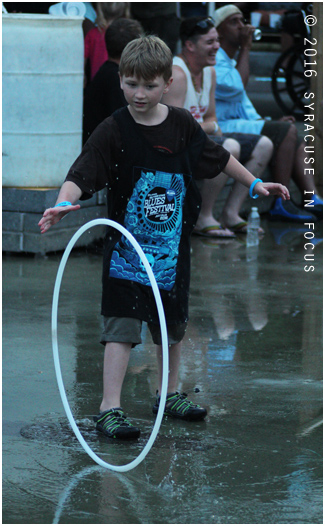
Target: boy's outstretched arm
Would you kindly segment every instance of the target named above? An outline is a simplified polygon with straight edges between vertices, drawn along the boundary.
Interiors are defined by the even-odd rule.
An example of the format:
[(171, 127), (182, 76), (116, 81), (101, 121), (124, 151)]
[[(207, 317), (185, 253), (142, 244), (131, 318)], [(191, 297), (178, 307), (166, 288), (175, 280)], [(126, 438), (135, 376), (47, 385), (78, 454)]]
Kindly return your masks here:
[[(233, 178), (241, 183), (245, 186), (249, 188), (256, 179), (248, 170), (231, 155), (229, 160), (226, 166), (223, 171), (228, 176)], [(269, 182), (271, 183), (257, 182), (254, 188), (254, 194), (257, 194), (261, 196), (276, 195), (280, 197), (284, 200), (289, 200), (290, 198), (289, 190), (284, 185), (277, 183)]]
[(73, 203), (71, 205), (63, 206), (57, 206), (52, 208), (46, 209), (41, 220), (39, 221), (38, 225), (40, 228), (42, 234), (46, 232), (50, 227), (57, 223), (68, 213), (79, 209), (81, 205), (73, 205), (74, 201), (75, 202), (81, 197), (82, 193), (81, 189), (74, 183), (67, 180), (61, 187), (56, 203), (67, 202)]

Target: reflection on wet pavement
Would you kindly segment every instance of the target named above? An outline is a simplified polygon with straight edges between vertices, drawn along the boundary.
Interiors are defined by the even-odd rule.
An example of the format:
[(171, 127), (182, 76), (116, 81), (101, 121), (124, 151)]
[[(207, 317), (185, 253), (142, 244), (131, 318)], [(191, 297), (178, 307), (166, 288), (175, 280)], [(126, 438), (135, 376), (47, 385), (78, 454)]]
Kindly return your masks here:
[[(56, 383), (51, 348), (51, 300), (60, 254), (40, 258), (4, 255), (3, 265), (3, 523), (76, 523), (91, 524), (184, 523), (252, 523), (322, 523), (322, 233), (317, 233), (314, 252), (314, 272), (305, 272), (304, 232), (298, 227), (267, 223), (262, 225), (266, 232), (256, 252), (247, 252), (244, 239), (218, 241), (195, 238), (192, 245), (192, 277), (189, 327), (185, 338), (179, 388), (208, 409), (206, 422), (189, 423), (164, 419), (158, 438), (145, 460), (133, 471), (123, 474), (113, 473), (97, 466), (85, 453), (71, 430), (64, 413)], [(112, 464), (127, 464), (138, 455), (145, 444), (153, 425), (152, 407), (156, 386), (155, 350), (144, 326), (143, 344), (133, 351), (123, 393), (123, 408), (142, 429), (140, 441), (119, 444), (96, 435), (91, 416), (97, 413), (101, 396), (103, 347), (98, 343), (100, 329), (101, 255), (80, 250), (72, 253), (62, 283), (58, 323), (61, 365), (69, 402), (83, 436), (98, 455)]]

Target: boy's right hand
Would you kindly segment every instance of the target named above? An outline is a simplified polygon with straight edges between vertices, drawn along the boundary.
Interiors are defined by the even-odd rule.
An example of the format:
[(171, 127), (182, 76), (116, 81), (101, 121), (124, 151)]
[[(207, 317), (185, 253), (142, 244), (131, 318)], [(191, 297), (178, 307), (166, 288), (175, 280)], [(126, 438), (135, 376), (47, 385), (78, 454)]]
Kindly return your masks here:
[(261, 196), (265, 196), (274, 195), (280, 197), (284, 200), (290, 200), (290, 195), (289, 191), (286, 186), (283, 185), (279, 183), (272, 183), (274, 182), (267, 183), (259, 182), (255, 184), (254, 192), (257, 194)]
[(59, 222), (65, 215), (71, 211), (79, 210), (80, 205), (69, 205), (67, 206), (60, 206), (46, 209), (41, 220), (39, 221), (38, 225), (40, 228), (42, 234), (46, 232), (52, 226)]

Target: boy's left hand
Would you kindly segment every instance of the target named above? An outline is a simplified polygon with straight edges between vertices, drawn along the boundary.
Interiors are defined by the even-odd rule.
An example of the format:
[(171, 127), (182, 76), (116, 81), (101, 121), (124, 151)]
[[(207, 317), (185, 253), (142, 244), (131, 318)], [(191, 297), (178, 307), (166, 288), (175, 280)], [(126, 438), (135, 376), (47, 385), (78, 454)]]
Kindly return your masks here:
[(261, 196), (275, 195), (282, 198), (284, 200), (290, 200), (290, 195), (289, 191), (286, 186), (283, 185), (278, 183), (262, 183), (258, 182), (255, 186), (254, 189), (254, 193), (256, 193)]

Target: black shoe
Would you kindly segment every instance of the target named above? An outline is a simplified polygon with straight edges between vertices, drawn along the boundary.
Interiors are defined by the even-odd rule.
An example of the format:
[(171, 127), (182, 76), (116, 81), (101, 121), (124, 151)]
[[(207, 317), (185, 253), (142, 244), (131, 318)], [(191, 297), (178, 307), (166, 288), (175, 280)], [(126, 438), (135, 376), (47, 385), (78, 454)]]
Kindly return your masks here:
[[(164, 413), (164, 415), (185, 420), (194, 421), (201, 420), (205, 418), (207, 414), (207, 410), (195, 404), (187, 399), (187, 394), (185, 393), (181, 394), (177, 392), (175, 392), (167, 395), (166, 403)], [(153, 413), (157, 415), (158, 411), (160, 398), (157, 391), (157, 396), (155, 405), (153, 407)]]
[(309, 212), (300, 209), (290, 201), (284, 201), (280, 198), (277, 198), (273, 207), (268, 213), (271, 220), (285, 221), (302, 223), (307, 222), (316, 222), (317, 220), (316, 216)]
[(93, 418), (96, 423), (96, 429), (106, 435), (107, 437), (117, 439), (135, 439), (139, 438), (140, 434), (140, 430), (136, 427), (134, 427), (126, 417), (126, 416), (121, 408), (113, 408), (109, 410), (102, 412), (97, 416)]

